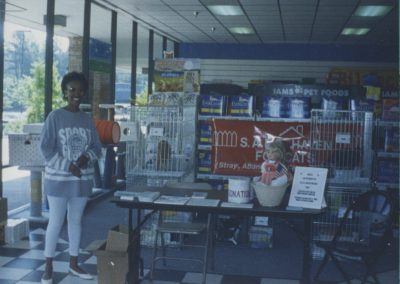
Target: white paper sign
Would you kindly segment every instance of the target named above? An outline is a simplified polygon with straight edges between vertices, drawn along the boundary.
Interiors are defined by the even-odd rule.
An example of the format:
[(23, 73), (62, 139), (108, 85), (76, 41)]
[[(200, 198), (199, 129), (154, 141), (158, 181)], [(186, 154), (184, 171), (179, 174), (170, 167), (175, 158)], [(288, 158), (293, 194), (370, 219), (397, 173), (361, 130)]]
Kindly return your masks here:
[(336, 133), (335, 142), (339, 144), (350, 144), (351, 142), (351, 137), (350, 133)]
[(326, 168), (304, 167), (296, 167), (294, 177), (292, 188), (289, 201), (289, 206), (293, 207), (297, 207), (313, 209), (320, 209), (323, 207), (324, 199), (324, 192), (327, 176), (328, 171)]
[(163, 132), (164, 132), (162, 127), (151, 127), (149, 132), (149, 136), (156, 136), (158, 137), (163, 136)]

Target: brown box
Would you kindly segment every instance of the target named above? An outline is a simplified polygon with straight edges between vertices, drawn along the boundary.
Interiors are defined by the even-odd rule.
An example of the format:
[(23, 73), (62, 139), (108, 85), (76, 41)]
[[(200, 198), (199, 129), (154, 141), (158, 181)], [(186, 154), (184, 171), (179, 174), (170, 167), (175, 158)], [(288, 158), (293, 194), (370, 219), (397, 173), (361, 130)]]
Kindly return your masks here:
[(0, 223), (7, 221), (8, 217), (7, 218), (8, 211), (7, 202), (7, 198), (0, 198)]
[(97, 248), (99, 249), (92, 251), (97, 258), (97, 266), (98, 280), (98, 284), (111, 284), (109, 283), (118, 284), (124, 284), (128, 270), (128, 255), (127, 251), (111, 251), (106, 249), (106, 243)]
[(86, 249), (93, 252), (93, 253), (97, 258), (97, 262), (98, 284), (107, 284), (111, 283), (116, 284), (124, 284), (128, 270), (128, 247), (129, 243), (128, 232), (128, 226), (124, 225), (117, 225), (109, 230), (107, 241), (98, 240), (91, 243)]
[(124, 225), (117, 225), (109, 230), (108, 235), (106, 246), (105, 250), (110, 251), (127, 251), (129, 243), (128, 240), (128, 226)]

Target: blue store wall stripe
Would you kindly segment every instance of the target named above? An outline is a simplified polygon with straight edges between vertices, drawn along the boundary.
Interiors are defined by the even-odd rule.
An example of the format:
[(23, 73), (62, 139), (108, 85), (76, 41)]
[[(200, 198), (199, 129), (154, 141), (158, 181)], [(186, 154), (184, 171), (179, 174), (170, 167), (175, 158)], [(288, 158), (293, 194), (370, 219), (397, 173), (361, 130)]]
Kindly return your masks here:
[(322, 61), (341, 61), (372, 62), (397, 62), (398, 58), (398, 49), (394, 46), (362, 45), (345, 45), (323, 44), (230, 44), (205, 44), (180, 43), (180, 57), (185, 58), (216, 59), (249, 59), (272, 60), (299, 60)]

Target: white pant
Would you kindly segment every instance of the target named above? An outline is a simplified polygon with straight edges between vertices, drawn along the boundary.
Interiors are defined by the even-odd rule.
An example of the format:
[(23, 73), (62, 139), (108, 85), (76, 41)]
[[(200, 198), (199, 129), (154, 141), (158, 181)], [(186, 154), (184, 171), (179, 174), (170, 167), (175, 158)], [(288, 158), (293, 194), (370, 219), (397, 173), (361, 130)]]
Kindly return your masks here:
[(56, 247), (60, 232), (62, 228), (67, 210), (68, 209), (67, 219), (68, 225), (69, 247), (69, 252), (70, 256), (78, 256), (81, 237), (81, 221), (84, 209), (88, 199), (87, 197), (66, 198), (62, 197), (47, 196), (49, 205), (49, 222), (47, 228), (45, 240), (45, 247), (44, 254), (46, 258), (54, 258)]

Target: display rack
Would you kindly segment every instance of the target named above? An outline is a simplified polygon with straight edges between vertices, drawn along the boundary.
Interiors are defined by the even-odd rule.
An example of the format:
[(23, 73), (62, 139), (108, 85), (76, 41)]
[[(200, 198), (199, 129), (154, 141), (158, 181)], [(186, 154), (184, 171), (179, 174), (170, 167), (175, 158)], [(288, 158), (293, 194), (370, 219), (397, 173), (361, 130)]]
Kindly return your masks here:
[(400, 155), (399, 148), (399, 121), (386, 121), (377, 119), (375, 125), (376, 132), (375, 147), (375, 158), (376, 162), (374, 164), (374, 178), (377, 188), (381, 189), (398, 188), (399, 184), (399, 159)]
[[(326, 201), (329, 206), (324, 215), (322, 215), (313, 222), (313, 240), (331, 240), (339, 221), (348, 205), (362, 193), (372, 188), (372, 165), (373, 153), (372, 142), (373, 114), (369, 112), (355, 111), (321, 110), (311, 110), (311, 133), (310, 138), (311, 166), (328, 168), (328, 184), (325, 194)], [(347, 233), (343, 235), (341, 241), (348, 242), (352, 242), (356, 239), (354, 234), (358, 231), (358, 221), (355, 217), (353, 223), (347, 228)], [(312, 255), (314, 259), (322, 259), (324, 256), (324, 251), (319, 247), (312, 245)]]
[(344, 185), (349, 184), (361, 184), (370, 185), (372, 176), (372, 163), (373, 155), (372, 140), (373, 116), (372, 112), (352, 111), (326, 110), (311, 110), (311, 135), (310, 148), (311, 156), (310, 165), (312, 166), (328, 168), (328, 183)]
[(181, 181), (184, 177), (189, 175), (193, 170), (193, 147), (195, 138), (194, 133), (194, 120), (191, 118), (195, 107), (149, 106), (147, 107), (133, 107), (131, 113), (131, 120), (134, 124), (131, 130), (132, 141), (127, 141), (126, 171), (128, 190), (140, 185), (157, 186), (161, 186), (168, 181)]

